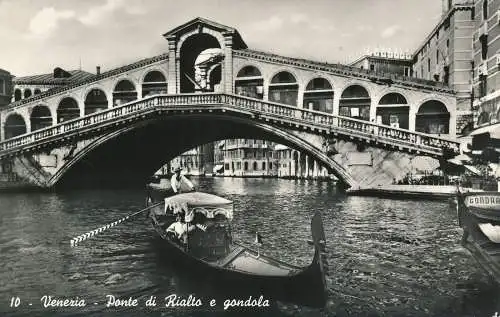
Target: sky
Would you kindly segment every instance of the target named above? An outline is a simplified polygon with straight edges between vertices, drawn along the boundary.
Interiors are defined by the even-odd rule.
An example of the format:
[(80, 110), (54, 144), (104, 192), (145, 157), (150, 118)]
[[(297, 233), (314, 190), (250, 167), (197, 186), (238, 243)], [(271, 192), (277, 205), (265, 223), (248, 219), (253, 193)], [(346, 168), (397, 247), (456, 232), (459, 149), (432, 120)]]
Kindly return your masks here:
[(203, 17), (237, 29), (249, 48), (286, 56), (310, 59), (321, 62), (345, 63), (353, 60), (367, 51), (376, 49), (412, 52), (419, 46), (441, 17), (441, 0), (433, 0), (182, 0), (0, 0), (0, 67), (17, 76), (24, 76), (51, 72), (56, 66), (68, 70), (79, 69), (94, 72), (97, 65), (104, 71), (166, 52), (168, 48), (162, 34), (196, 17)]

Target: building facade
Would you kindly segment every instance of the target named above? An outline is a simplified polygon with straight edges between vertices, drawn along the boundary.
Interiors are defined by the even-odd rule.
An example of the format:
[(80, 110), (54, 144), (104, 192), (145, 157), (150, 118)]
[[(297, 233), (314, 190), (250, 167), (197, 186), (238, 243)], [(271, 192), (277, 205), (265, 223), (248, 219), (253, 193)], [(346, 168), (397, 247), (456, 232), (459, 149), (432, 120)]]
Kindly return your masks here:
[(476, 18), (478, 25), (474, 33), (474, 92), (474, 119), (475, 127), (481, 127), (496, 123), (500, 121), (500, 19), (500, 0), (481, 0), (476, 2), (475, 8)]
[(327, 169), (321, 166), (317, 161), (306, 155), (298, 151), (283, 145), (279, 144), (275, 146), (275, 156), (277, 159), (277, 163), (278, 167), (277, 176), (281, 178), (334, 178), (333, 175), (330, 175)]
[[(472, 127), (472, 80), (473, 76), (472, 47), (473, 34), (477, 24), (477, 11), (472, 0), (442, 0), (442, 16), (439, 22), (415, 51), (413, 57), (413, 76), (422, 79), (443, 82), (456, 92), (457, 100), (457, 116), (456, 125), (457, 135), (466, 134)], [(446, 115), (436, 109), (430, 108), (425, 111), (431, 113), (436, 112), (435, 127), (439, 128), (446, 119)]]
[(220, 161), (220, 153), (223, 152), (223, 176), (249, 177), (273, 177), (277, 175), (278, 166), (274, 151), (275, 144), (268, 141), (248, 139), (231, 139), (227, 140), (224, 140), (224, 146), (218, 146), (219, 159)]
[(1, 69), (0, 70), (0, 107), (3, 107), (7, 105), (11, 102), (13, 87), (12, 79), (13, 77), (8, 71)]
[(182, 173), (186, 175), (204, 175), (206, 171), (204, 164), (204, 159), (203, 146), (199, 146), (183, 153), (172, 160), (167, 165), (167, 171), (169, 167), (172, 174), (177, 167), (182, 168)]
[(382, 73), (397, 74), (404, 76), (412, 76), (412, 68), (413, 60), (411, 55), (406, 53), (386, 52), (373, 52), (373, 53), (365, 55), (348, 65), (362, 69), (366, 69)]

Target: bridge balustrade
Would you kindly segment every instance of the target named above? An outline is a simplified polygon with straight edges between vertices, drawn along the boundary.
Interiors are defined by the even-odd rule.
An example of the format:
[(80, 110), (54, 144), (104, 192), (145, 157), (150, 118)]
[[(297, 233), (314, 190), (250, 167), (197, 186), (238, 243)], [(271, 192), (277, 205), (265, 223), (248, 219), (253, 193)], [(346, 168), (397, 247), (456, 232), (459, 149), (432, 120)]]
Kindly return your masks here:
[(141, 100), (137, 100), (112, 108), (63, 122), (54, 126), (38, 130), (34, 132), (9, 139), (0, 143), (0, 151), (11, 150), (61, 135), (73, 131), (112, 122), (117, 119), (133, 114), (137, 114), (149, 109), (178, 106), (187, 106), (194, 107), (215, 105), (246, 110), (255, 115), (268, 116), (273, 119), (287, 120), (291, 123), (299, 123), (308, 124), (314, 127), (327, 129), (330, 131), (343, 133), (347, 135), (358, 135), (367, 138), (374, 138), (381, 142), (399, 145), (412, 146), (438, 155), (442, 154), (443, 148), (448, 148), (456, 152), (460, 151), (458, 142), (449, 140), (418, 132), (414, 132), (357, 119), (307, 109), (303, 109), (288, 105), (235, 95), (215, 93), (205, 94), (155, 95)]
[(418, 132), (415, 132), (383, 125), (353, 118), (334, 115), (307, 109), (302, 109), (287, 105), (269, 102), (258, 99), (251, 99), (247, 97), (235, 96), (227, 95), (227, 103), (233, 106), (256, 111), (266, 114), (270, 114), (297, 120), (318, 125), (327, 126), (334, 129), (336, 127), (351, 131), (358, 131), (366, 135), (371, 135), (392, 140), (404, 141), (404, 143), (410, 143), (415, 146), (425, 147), (429, 149), (434, 148), (449, 148), (456, 152), (460, 151), (458, 142)]

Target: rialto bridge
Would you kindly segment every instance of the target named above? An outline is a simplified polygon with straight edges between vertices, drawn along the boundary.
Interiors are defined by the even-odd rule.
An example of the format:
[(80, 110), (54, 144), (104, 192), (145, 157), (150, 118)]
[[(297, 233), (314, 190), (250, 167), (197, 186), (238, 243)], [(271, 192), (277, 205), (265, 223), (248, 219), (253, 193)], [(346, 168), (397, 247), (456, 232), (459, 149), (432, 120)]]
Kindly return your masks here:
[(441, 161), (459, 152), (459, 145), (456, 141), (456, 100), (452, 91), (439, 83), (385, 74), (339, 65), (285, 57), (248, 49), (237, 30), (198, 17), (166, 33), (166, 53), (43, 91), (12, 103), (0, 111), (1, 128), (0, 157), (3, 175), (9, 175), (10, 180), (47, 188), (62, 184), (106, 185), (135, 182), (141, 184), (166, 161), (195, 146), (228, 138), (266, 139), (290, 146), (313, 157), (352, 188), (364, 188), (388, 183), (401, 178), (407, 173), (414, 158), (425, 156)]

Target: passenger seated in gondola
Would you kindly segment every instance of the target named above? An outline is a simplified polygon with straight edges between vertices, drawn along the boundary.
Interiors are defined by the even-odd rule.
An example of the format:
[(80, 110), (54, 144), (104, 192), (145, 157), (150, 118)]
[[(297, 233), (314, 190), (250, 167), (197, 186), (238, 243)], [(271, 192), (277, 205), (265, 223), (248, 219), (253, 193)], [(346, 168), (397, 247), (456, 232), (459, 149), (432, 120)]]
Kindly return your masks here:
[(176, 221), (171, 224), (166, 230), (167, 234), (172, 236), (184, 243), (187, 243), (187, 233), (190, 232), (196, 228), (192, 225), (187, 223), (181, 222), (182, 218), (180, 214), (178, 214), (176, 218)]

